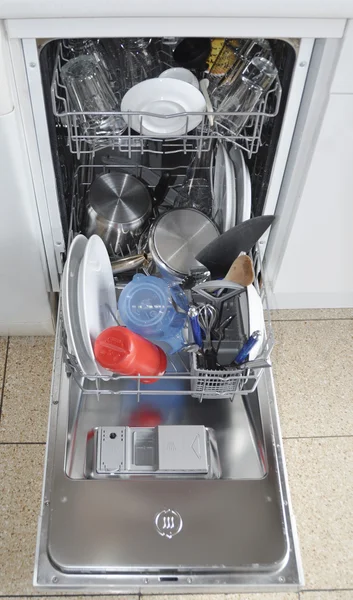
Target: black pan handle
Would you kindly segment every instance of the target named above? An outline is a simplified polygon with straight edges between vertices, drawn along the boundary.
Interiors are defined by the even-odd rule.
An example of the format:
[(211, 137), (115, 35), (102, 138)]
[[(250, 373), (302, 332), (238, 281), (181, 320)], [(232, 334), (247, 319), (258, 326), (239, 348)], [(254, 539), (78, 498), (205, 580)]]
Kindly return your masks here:
[(168, 192), (169, 188), (169, 184), (171, 176), (170, 172), (166, 171), (162, 175), (154, 191), (154, 207), (156, 208), (162, 204)]

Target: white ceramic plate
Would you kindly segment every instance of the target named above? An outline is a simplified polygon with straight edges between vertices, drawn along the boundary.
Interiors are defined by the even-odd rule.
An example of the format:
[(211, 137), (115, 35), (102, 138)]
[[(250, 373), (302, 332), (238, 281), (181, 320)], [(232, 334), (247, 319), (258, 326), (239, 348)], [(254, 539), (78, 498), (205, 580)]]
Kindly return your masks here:
[(192, 85), (197, 89), (199, 89), (199, 83), (197, 78), (192, 72), (187, 69), (180, 67), (172, 68), (163, 71), (159, 76), (159, 78), (168, 78), (177, 79), (183, 81)]
[(214, 186), (215, 166), (215, 160), (214, 147), (212, 147), (210, 158), (210, 188), (212, 197), (212, 201), (214, 204)]
[(225, 165), (226, 173), (226, 188), (225, 195), (223, 199), (224, 203), (223, 216), (223, 232), (225, 232), (232, 228), (235, 224), (236, 220), (236, 204), (237, 200), (236, 195), (236, 184), (234, 168), (233, 164), (229, 157), (228, 153), (225, 147), (223, 147)]
[(236, 211), (236, 200), (235, 177), (233, 165), (223, 144), (219, 143), (216, 154), (214, 171), (213, 188), (213, 206), (212, 217), (221, 232), (222, 233), (228, 230), (235, 225)]
[(246, 164), (245, 165), (245, 193), (244, 198), (243, 217), (243, 221), (245, 221), (251, 218), (252, 202), (252, 185), (249, 170)]
[(112, 374), (96, 363), (93, 348), (95, 340), (100, 333), (107, 328), (116, 325), (117, 306), (113, 276), (108, 253), (103, 242), (99, 236), (93, 235), (88, 241), (79, 271), (78, 292), (78, 303), (79, 317), (85, 348), (94, 366), (95, 371), (88, 374), (109, 375)]
[(251, 181), (249, 171), (245, 162), (243, 154), (240, 148), (232, 147), (229, 154), (234, 166), (235, 172), (236, 184), (237, 204), (236, 223), (238, 224), (251, 218)]
[(253, 284), (247, 287), (248, 308), (249, 314), (249, 335), (251, 335), (254, 331), (259, 330), (261, 335), (260, 336), (259, 341), (252, 349), (249, 354), (249, 360), (255, 360), (259, 355), (261, 353), (264, 346), (266, 336), (266, 332), (262, 302), (260, 297)]
[[(174, 115), (185, 112), (204, 112), (206, 108), (205, 100), (201, 92), (193, 86), (179, 79), (163, 78), (156, 78), (143, 81), (134, 86), (124, 95), (121, 105), (121, 111), (146, 112), (164, 115)], [(202, 115), (177, 116), (168, 118), (162, 118), (150, 116), (131, 115), (131, 125), (134, 130), (145, 135), (149, 135), (160, 138), (167, 136), (174, 136), (181, 135), (194, 129), (202, 122)], [(129, 118), (127, 114), (123, 117), (128, 125)]]
[(80, 265), (88, 242), (87, 238), (82, 235), (77, 235), (73, 240), (70, 246), (63, 274), (61, 286), (61, 298), (64, 326), (67, 338), (68, 351), (75, 356), (79, 367), (83, 373), (92, 373), (92, 369), (95, 368), (90, 357), (87, 353), (80, 325), (78, 305), (78, 278)]

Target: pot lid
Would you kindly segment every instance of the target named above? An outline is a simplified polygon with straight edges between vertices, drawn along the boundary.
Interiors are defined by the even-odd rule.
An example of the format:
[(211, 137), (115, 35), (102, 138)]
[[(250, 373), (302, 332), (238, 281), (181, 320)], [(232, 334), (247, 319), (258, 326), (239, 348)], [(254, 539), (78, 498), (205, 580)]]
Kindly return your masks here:
[(135, 177), (129, 174), (117, 172), (108, 172), (97, 177), (92, 184), (89, 193), (89, 202), (92, 208), (101, 216), (109, 221), (123, 225), (130, 224), (146, 216), (150, 212), (152, 205), (151, 195), (145, 185)]
[(195, 209), (182, 208), (169, 211), (162, 215), (155, 224), (152, 236), (153, 245), (161, 261), (168, 267), (177, 273), (188, 275), (192, 269), (200, 267), (200, 262), (196, 260), (195, 256), (208, 244), (219, 236), (219, 232), (214, 224), (206, 215)]

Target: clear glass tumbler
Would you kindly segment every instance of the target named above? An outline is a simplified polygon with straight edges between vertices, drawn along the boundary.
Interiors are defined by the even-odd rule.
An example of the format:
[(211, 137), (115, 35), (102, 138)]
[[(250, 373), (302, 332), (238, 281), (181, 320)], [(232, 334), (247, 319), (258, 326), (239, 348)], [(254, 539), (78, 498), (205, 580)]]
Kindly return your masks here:
[[(249, 113), (253, 112), (256, 106), (273, 84), (277, 74), (277, 70), (272, 61), (268, 60), (261, 56), (255, 56), (247, 65), (242, 72), (241, 76), (237, 78), (233, 85), (230, 86), (225, 97), (221, 101), (216, 112), (226, 112), (231, 113), (244, 112)], [(250, 115), (235, 115), (221, 115), (215, 118), (218, 124), (222, 125), (234, 135), (239, 134), (244, 127)]]
[(108, 115), (103, 113), (119, 111), (118, 102), (110, 86), (108, 78), (102, 67), (101, 61), (97, 61), (96, 57), (92, 55), (81, 55), (68, 61), (61, 70), (61, 80), (67, 91), (68, 109), (73, 112), (90, 113), (86, 115), (80, 115), (77, 120), (80, 128), (87, 137), (87, 141), (96, 136), (104, 136), (119, 135), (127, 127), (121, 115)]
[(211, 165), (212, 159), (209, 152), (201, 151), (200, 156), (196, 153), (192, 158), (190, 163), (187, 168), (185, 176), (178, 190), (178, 195), (174, 202), (174, 208), (193, 208), (199, 210), (208, 216), (211, 216), (212, 210), (211, 169)]

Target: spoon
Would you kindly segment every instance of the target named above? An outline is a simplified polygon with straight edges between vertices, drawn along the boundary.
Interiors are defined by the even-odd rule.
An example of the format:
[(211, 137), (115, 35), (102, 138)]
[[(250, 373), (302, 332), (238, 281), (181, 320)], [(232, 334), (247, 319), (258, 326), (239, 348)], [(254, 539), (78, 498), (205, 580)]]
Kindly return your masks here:
[[(200, 81), (200, 89), (205, 99), (207, 112), (209, 113), (213, 113), (213, 108), (208, 91), (209, 84), (209, 80), (205, 78)], [(214, 124), (214, 119), (213, 115), (209, 114), (208, 114), (208, 118), (211, 128)]]

